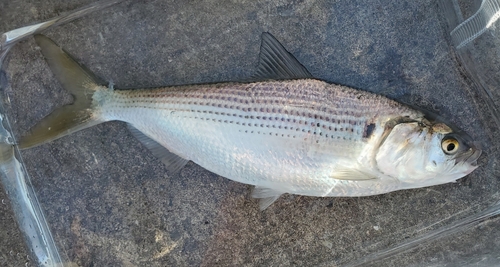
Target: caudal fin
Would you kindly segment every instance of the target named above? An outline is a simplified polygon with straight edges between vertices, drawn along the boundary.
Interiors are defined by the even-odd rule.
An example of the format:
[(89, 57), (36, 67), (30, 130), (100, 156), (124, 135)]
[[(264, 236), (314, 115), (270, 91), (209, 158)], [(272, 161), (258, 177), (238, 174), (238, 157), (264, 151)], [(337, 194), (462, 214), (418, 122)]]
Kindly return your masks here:
[(72, 94), (74, 99), (73, 103), (55, 110), (31, 129), (28, 135), (21, 137), (18, 145), (22, 149), (37, 146), (102, 122), (93, 116), (92, 111), (92, 97), (95, 91), (102, 88), (92, 74), (81, 66), (67, 53), (50, 39), (42, 35), (36, 35), (35, 39), (52, 71), (64, 88)]

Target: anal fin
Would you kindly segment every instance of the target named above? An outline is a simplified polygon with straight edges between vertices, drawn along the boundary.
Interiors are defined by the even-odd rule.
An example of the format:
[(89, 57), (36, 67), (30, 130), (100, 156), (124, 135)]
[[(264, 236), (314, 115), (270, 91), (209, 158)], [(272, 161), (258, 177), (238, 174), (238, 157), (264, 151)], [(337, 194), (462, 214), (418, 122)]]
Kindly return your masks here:
[(176, 173), (180, 171), (189, 161), (189, 160), (183, 158), (171, 152), (166, 148), (134, 127), (128, 123), (128, 127), (132, 134), (145, 146), (159, 159), (165, 164), (168, 171), (172, 173)]
[(252, 193), (252, 197), (255, 198), (260, 198), (259, 203), (259, 207), (261, 211), (265, 210), (267, 208), (279, 198), (283, 193), (269, 188), (256, 186), (253, 191)]

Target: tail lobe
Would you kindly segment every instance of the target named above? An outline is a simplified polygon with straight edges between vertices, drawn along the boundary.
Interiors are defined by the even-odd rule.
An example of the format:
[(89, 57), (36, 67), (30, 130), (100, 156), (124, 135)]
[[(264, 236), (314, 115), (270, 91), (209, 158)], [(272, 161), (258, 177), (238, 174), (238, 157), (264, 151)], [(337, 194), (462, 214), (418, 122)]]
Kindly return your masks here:
[(18, 146), (22, 149), (33, 147), (59, 138), (71, 133), (84, 129), (103, 122), (93, 116), (92, 96), (99, 87), (99, 83), (92, 73), (79, 64), (67, 53), (50, 39), (42, 35), (36, 35), (35, 39), (52, 71), (63, 87), (73, 95), (74, 99), (73, 103), (55, 110), (31, 129), (28, 135), (21, 137)]

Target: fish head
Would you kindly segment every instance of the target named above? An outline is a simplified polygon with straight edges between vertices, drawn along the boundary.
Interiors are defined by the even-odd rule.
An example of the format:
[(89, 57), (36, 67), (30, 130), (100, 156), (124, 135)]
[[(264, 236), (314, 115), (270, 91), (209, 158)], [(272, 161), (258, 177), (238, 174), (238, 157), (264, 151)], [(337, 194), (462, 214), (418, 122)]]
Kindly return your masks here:
[(477, 160), (481, 154), (481, 149), (476, 147), (469, 136), (464, 133), (456, 132), (443, 123), (431, 123), (427, 121), (422, 122), (414, 121), (395, 125), (381, 142), (376, 155), (376, 162), (378, 169), (386, 175), (399, 179), (402, 188), (416, 188), (453, 182), (462, 177), (468, 174), (477, 168)]

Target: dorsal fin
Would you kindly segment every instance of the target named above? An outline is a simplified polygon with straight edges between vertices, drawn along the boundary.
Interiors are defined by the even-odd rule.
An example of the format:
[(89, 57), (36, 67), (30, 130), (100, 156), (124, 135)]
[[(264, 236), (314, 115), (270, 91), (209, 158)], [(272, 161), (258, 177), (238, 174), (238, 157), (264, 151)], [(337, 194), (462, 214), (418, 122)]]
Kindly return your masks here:
[(313, 78), (313, 77), (309, 72), (292, 54), (288, 52), (278, 40), (272, 35), (270, 33), (264, 32), (262, 35), (262, 41), (260, 49), (259, 62), (258, 68), (253, 78), (262, 80), (269, 79), (279, 80), (290, 79)]
[(172, 173), (176, 173), (180, 171), (189, 161), (171, 152), (166, 148), (149, 137), (134, 127), (130, 124), (127, 125), (131, 133), (144, 145), (158, 158), (165, 164), (168, 171)]

